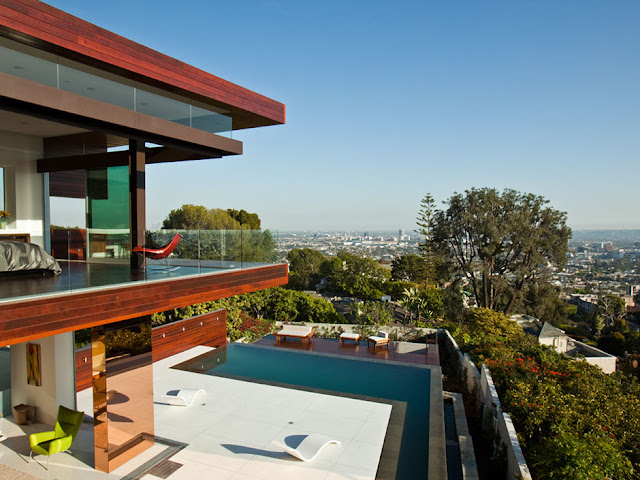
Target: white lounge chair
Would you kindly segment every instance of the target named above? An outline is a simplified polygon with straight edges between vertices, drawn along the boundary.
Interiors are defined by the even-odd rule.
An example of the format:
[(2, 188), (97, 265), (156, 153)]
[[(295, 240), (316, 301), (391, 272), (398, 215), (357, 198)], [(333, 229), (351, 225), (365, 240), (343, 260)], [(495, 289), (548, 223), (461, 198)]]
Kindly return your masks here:
[(301, 326), (297, 325), (284, 325), (276, 334), (277, 343), (280, 343), (281, 339), (286, 340), (287, 337), (294, 338), (300, 338), (303, 344), (311, 341), (311, 338), (314, 334), (314, 327)]
[(296, 449), (292, 448), (285, 444), (280, 443), (274, 440), (273, 443), (284, 450), (287, 453), (305, 462), (313, 461), (324, 447), (330, 444), (335, 444), (340, 445), (341, 442), (332, 439), (322, 434), (311, 434), (306, 437), (299, 445)]
[(383, 331), (379, 331), (374, 335), (367, 337), (368, 348), (372, 342), (374, 349), (379, 346), (381, 347), (386, 346), (389, 350), (389, 334)]
[(167, 393), (164, 397), (167, 402), (171, 405), (180, 406), (190, 406), (194, 401), (196, 397), (199, 393), (205, 393), (204, 389), (182, 389), (177, 391), (175, 395)]

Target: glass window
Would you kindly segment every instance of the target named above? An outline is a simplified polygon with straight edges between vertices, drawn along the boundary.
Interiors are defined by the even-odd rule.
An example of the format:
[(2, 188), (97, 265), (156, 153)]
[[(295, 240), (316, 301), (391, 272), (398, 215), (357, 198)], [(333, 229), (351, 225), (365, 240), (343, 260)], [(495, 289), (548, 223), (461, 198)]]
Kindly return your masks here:
[(208, 110), (194, 106), (192, 108), (192, 127), (214, 133), (222, 134), (231, 132), (231, 118), (227, 116), (213, 112)]
[(129, 86), (71, 68), (64, 65), (60, 65), (60, 89), (73, 93), (105, 102), (131, 110), (134, 105), (134, 90), (132, 86)]
[(87, 170), (87, 221), (89, 258), (105, 258), (128, 259), (130, 255), (129, 194), (129, 169), (125, 166)]
[(3, 47), (0, 47), (0, 72), (34, 81), (48, 86), (57, 87), (57, 64), (20, 52)]
[(136, 89), (136, 111), (142, 113), (188, 126), (190, 126), (190, 106), (187, 104), (140, 89)]
[(0, 350), (0, 413), (4, 416), (11, 415), (11, 372), (10, 351), (10, 347), (2, 347)]
[(0, 167), (0, 210), (5, 210), (5, 192), (4, 173), (4, 168)]

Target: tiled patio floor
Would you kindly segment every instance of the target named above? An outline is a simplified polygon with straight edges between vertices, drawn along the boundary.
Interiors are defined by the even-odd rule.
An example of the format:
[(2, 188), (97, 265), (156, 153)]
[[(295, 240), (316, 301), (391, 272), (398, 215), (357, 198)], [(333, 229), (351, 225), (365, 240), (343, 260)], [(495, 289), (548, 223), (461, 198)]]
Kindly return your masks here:
[[(207, 346), (195, 348), (154, 364), (155, 435), (187, 445), (169, 459), (178, 468), (168, 476), (168, 480), (220, 479), (227, 480), (288, 479), (335, 480), (344, 479), (357, 480), (374, 479), (384, 440), (392, 406), (386, 404), (240, 381), (176, 370), (168, 367), (210, 350)], [(28, 433), (50, 429), (43, 425), (16, 426), (7, 419), (1, 419), (0, 428), (7, 436), (0, 443), (0, 463), (48, 480), (118, 480), (124, 478), (143, 463), (162, 452), (167, 447), (158, 444), (110, 474), (93, 471), (93, 437), (91, 425), (85, 424), (72, 449), (76, 455), (59, 454), (50, 458), (49, 472), (33, 462), (27, 462), (29, 453)], [(309, 433), (321, 433), (341, 441), (341, 445), (329, 445), (314, 462), (305, 463), (291, 457), (273, 444), (273, 439), (295, 446)], [(163, 394), (177, 388), (203, 388), (207, 394), (199, 395), (191, 407), (175, 407), (163, 403)], [(91, 390), (78, 393), (78, 409), (91, 412)], [(148, 472), (139, 478), (143, 480), (159, 480)]]

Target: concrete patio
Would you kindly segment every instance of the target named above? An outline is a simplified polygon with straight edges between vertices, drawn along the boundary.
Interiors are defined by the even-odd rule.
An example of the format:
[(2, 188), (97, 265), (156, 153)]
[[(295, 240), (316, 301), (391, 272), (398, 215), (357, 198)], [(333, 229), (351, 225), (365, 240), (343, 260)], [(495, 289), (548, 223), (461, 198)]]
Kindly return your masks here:
[[(375, 478), (391, 411), (391, 405), (235, 380), (170, 369), (171, 366), (211, 350), (207, 347), (197, 347), (154, 364), (155, 436), (165, 440), (109, 474), (93, 471), (93, 432), (91, 423), (85, 423), (72, 447), (75, 457), (62, 453), (51, 457), (48, 471), (34, 462), (28, 462), (29, 449), (28, 434), (51, 428), (40, 424), (19, 426), (12, 423), (10, 418), (0, 420), (0, 429), (5, 436), (0, 441), (0, 463), (43, 479), (72, 480), (132, 479), (155, 480), (162, 478), (173, 480), (203, 478), (241, 480), (272, 479), (362, 480)], [(296, 446), (307, 434), (321, 433), (340, 441), (341, 445), (328, 445), (313, 462), (305, 463), (291, 457), (273, 444), (273, 440)], [(199, 395), (191, 407), (169, 406), (162, 397), (169, 391), (180, 388), (203, 388), (207, 394)], [(92, 412), (91, 389), (78, 393), (78, 408), (87, 412)], [(46, 458), (38, 457), (45, 464)]]

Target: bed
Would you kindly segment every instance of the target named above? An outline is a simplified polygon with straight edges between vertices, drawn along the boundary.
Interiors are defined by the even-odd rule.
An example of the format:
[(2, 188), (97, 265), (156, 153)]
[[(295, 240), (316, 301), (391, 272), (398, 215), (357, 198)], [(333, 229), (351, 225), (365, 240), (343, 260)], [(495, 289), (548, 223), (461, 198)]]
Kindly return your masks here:
[(32, 243), (16, 241), (0, 241), (0, 272), (31, 272), (29, 271), (51, 272), (57, 275), (62, 271), (59, 263), (40, 246)]

